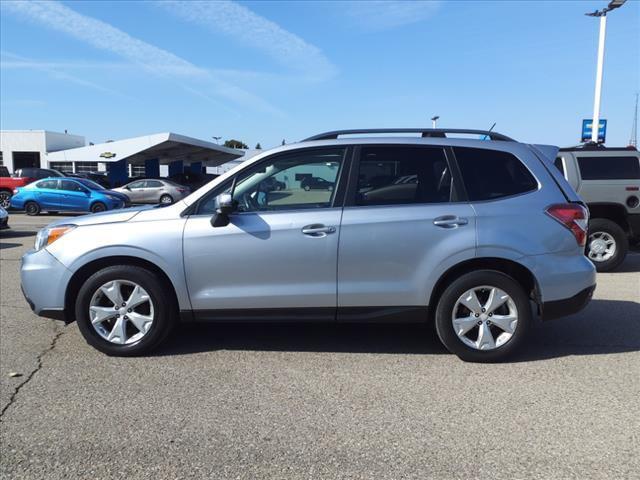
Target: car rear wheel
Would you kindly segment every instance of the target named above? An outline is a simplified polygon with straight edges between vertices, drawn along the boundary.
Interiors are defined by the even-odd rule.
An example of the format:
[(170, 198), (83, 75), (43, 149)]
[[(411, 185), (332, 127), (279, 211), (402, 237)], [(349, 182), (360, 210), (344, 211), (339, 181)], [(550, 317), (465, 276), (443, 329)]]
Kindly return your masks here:
[(91, 207), (91, 209), (90, 209), (92, 213), (96, 213), (103, 212), (107, 210), (106, 205), (101, 202), (95, 202)]
[(436, 311), (436, 327), (438, 336), (447, 349), (465, 361), (476, 362), (495, 362), (503, 360), (515, 352), (526, 336), (531, 324), (531, 310), (528, 298), (520, 284), (505, 274), (496, 271), (484, 270), (466, 274), (453, 281), (446, 289), (439, 300)]
[(8, 191), (3, 190), (1, 191), (0, 192), (0, 206), (6, 209), (10, 208), (10, 202), (12, 195), (12, 193)]
[(629, 248), (627, 236), (620, 226), (609, 220), (598, 218), (589, 221), (589, 232), (585, 253), (589, 259), (593, 262), (598, 272), (605, 272), (610, 271), (618, 267), (625, 258)]
[(27, 215), (31, 216), (35, 216), (39, 214), (41, 210), (41, 209), (38, 203), (31, 201), (30, 201), (25, 204), (25, 211)]
[(84, 284), (79, 291), (75, 308), (76, 317), (80, 331), (88, 343), (105, 354), (117, 356), (129, 356), (145, 354), (157, 347), (168, 335), (174, 323), (176, 307), (168, 288), (158, 279), (157, 275), (141, 267), (126, 265), (119, 265), (102, 269), (91, 276)]
[(165, 194), (163, 194), (160, 198), (160, 204), (168, 205), (173, 203), (174, 201), (171, 195)]

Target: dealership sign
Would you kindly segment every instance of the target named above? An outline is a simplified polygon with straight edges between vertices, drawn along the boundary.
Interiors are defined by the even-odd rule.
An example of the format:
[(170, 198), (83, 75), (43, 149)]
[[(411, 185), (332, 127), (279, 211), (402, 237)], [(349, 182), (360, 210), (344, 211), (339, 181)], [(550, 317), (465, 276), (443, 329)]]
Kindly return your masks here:
[(100, 154), (99, 157), (107, 159), (110, 159), (116, 156), (116, 154), (111, 152), (104, 152)]
[[(592, 138), (593, 123), (593, 119), (583, 119), (582, 124), (582, 129), (581, 142), (590, 142)], [(606, 119), (600, 119), (598, 127), (598, 143), (605, 143), (607, 121)]]

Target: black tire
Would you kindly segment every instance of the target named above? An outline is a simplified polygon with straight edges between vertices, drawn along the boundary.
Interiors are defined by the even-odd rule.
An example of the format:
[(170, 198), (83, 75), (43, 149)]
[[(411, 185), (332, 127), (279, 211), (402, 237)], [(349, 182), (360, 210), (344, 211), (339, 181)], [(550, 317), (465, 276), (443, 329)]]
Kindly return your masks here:
[[(531, 307), (527, 295), (520, 284), (510, 277), (500, 272), (489, 270), (482, 270), (463, 275), (452, 282), (445, 290), (439, 300), (437, 305), (435, 322), (438, 336), (446, 348), (464, 361), (489, 363), (502, 361), (516, 352), (526, 337), (532, 323), (532, 316)], [(458, 300), (466, 291), (482, 286), (490, 286), (499, 288), (509, 295), (513, 301), (517, 310), (518, 322), (512, 337), (502, 345), (492, 350), (478, 350), (463, 343), (454, 330), (452, 320), (453, 310)], [(491, 329), (498, 329), (495, 325)]]
[[(134, 356), (146, 354), (158, 347), (168, 336), (176, 321), (177, 311), (173, 293), (168, 286), (159, 280), (157, 275), (142, 267), (127, 265), (117, 265), (104, 268), (95, 273), (86, 280), (78, 293), (75, 308), (75, 317), (81, 333), (89, 345), (108, 355), (115, 356)], [(93, 295), (101, 286), (113, 280), (127, 280), (136, 283), (147, 291), (154, 305), (155, 316), (148, 332), (139, 341), (129, 344), (115, 344), (101, 337), (92, 325), (89, 316), (89, 306)]]
[(27, 201), (24, 207), (26, 214), (30, 216), (36, 216), (40, 213), (41, 209), (38, 203), (33, 201)]
[(10, 201), (12, 196), (12, 192), (5, 190), (0, 190), (0, 206), (8, 210), (10, 206)]
[(107, 210), (107, 208), (105, 204), (101, 202), (94, 202), (96, 203), (92, 204), (90, 209), (91, 213), (96, 213), (103, 212)]
[(159, 200), (160, 204), (168, 205), (174, 203), (174, 200), (172, 196), (168, 194), (162, 194)]
[[(598, 272), (607, 272), (615, 269), (623, 262), (629, 249), (629, 245), (627, 236), (620, 226), (614, 222), (606, 219), (596, 218), (589, 221), (589, 230), (587, 242), (585, 249), (585, 254), (594, 264)], [(597, 235), (600, 231), (609, 235), (614, 239), (616, 248), (613, 256), (606, 260), (598, 261), (590, 256), (592, 236)]]

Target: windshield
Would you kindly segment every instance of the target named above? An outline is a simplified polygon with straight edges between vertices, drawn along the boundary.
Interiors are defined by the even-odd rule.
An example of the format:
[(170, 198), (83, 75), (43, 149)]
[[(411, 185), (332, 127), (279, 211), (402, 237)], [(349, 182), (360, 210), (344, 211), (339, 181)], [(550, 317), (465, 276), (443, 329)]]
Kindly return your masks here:
[(73, 179), (77, 181), (91, 190), (104, 190), (106, 189), (102, 186), (92, 181), (87, 179), (75, 178), (76, 179)]

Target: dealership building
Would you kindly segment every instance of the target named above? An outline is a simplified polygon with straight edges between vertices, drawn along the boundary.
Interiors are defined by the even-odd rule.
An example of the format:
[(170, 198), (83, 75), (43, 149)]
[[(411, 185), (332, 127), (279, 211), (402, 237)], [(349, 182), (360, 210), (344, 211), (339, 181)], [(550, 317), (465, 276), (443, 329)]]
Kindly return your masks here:
[(185, 171), (219, 173), (247, 158), (243, 150), (229, 148), (210, 142), (189, 137), (170, 132), (161, 133), (102, 143), (87, 145), (83, 136), (39, 130), (8, 130), (0, 132), (0, 165), (6, 166), (10, 172), (26, 167), (52, 168), (68, 173), (106, 172), (112, 184), (122, 184), (128, 177), (143, 176), (157, 177), (174, 175)]

